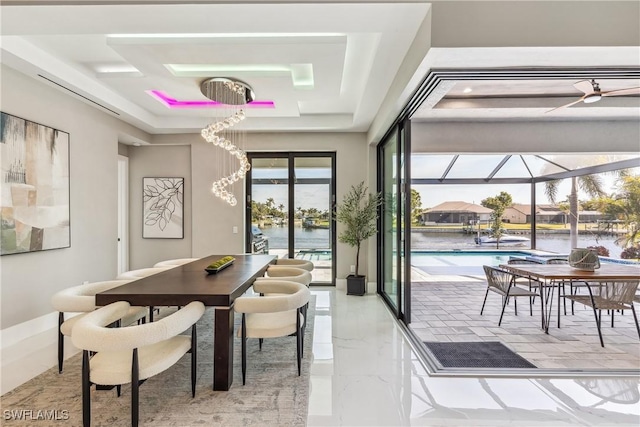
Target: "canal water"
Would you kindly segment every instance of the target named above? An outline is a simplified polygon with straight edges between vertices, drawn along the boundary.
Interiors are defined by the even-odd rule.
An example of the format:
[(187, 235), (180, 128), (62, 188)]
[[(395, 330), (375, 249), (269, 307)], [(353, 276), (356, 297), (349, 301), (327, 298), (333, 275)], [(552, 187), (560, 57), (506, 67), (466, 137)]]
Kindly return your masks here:
[[(411, 235), (411, 248), (417, 250), (439, 250), (462, 249), (495, 249), (495, 245), (482, 245), (481, 247), (475, 244), (474, 237), (476, 236), (453, 233), (443, 233), (413, 232)], [(547, 235), (538, 233), (537, 238), (536, 250), (540, 250), (557, 253), (569, 253), (571, 249), (570, 244), (570, 236), (567, 234), (549, 234)], [(597, 246), (602, 246), (608, 249), (612, 258), (620, 258), (622, 248), (615, 243), (616, 237), (610, 236), (598, 236), (586, 234), (582, 235), (578, 234), (578, 247)], [(525, 244), (516, 246), (510, 245), (501, 245), (500, 249), (530, 249), (530, 241)]]
[[(417, 250), (488, 249), (495, 249), (494, 245), (476, 245), (474, 241), (474, 235), (458, 233), (446, 233), (414, 232), (410, 236), (412, 249)], [(329, 229), (304, 229), (296, 226), (294, 233), (297, 249), (325, 249), (329, 247), (330, 233)], [(539, 233), (537, 237), (537, 245), (536, 249), (556, 253), (569, 253), (571, 249), (569, 234), (555, 234), (547, 235)], [(578, 247), (597, 246), (603, 246), (609, 250), (611, 258), (620, 258), (622, 248), (615, 243), (616, 237), (608, 236), (598, 236), (582, 232), (585, 234), (579, 234)], [(288, 231), (287, 227), (266, 227), (261, 229), (265, 235), (269, 237), (269, 247), (275, 249), (283, 249), (287, 248)], [(527, 244), (519, 246), (501, 245), (500, 249), (529, 249), (531, 244)]]

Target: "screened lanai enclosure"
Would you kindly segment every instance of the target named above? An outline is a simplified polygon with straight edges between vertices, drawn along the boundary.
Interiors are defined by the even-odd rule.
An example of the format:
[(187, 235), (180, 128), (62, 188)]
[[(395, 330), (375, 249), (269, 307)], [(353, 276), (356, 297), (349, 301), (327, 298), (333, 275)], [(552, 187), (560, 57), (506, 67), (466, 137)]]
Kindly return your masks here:
[[(403, 271), (399, 281), (385, 276), (384, 291), (401, 309), (410, 334), (416, 341), (434, 370), (448, 372), (427, 346), (447, 344), (500, 345), (529, 364), (530, 368), (511, 369), (507, 364), (501, 371), (506, 375), (522, 374), (533, 369), (549, 371), (638, 373), (640, 365), (637, 349), (639, 339), (633, 315), (616, 316), (615, 327), (603, 328), (607, 342), (606, 347), (600, 347), (592, 312), (589, 307), (571, 304), (559, 296), (552, 301), (553, 323), (548, 334), (543, 332), (537, 322), (541, 308), (539, 298), (518, 298), (519, 310), (516, 317), (513, 302), (506, 306), (503, 323), (498, 325), (503, 299), (493, 292), (488, 292), (484, 265), (498, 268), (516, 258), (545, 263), (552, 259), (565, 260), (573, 247), (593, 248), (598, 251), (602, 263), (629, 263), (638, 267), (637, 260), (621, 259), (632, 224), (603, 207), (606, 200), (623, 200), (625, 177), (640, 176), (640, 159), (637, 154), (596, 155), (588, 154), (544, 154), (470, 155), (412, 153), (410, 157), (412, 206), (404, 217), (410, 231), (399, 243), (390, 248), (392, 272)], [(497, 242), (492, 233), (493, 219), (489, 201), (507, 193), (510, 201), (502, 216), (503, 232)], [(503, 367), (480, 360), (477, 369)], [(577, 287), (563, 292), (587, 293), (586, 289)], [(387, 219), (386, 228), (403, 225)], [(603, 325), (614, 321), (604, 315)]]
[[(411, 189), (419, 198), (420, 204), (415, 203), (412, 219), (411, 251), (429, 250), (516, 249), (534, 249), (566, 254), (574, 247), (602, 247), (601, 251), (611, 257), (619, 259), (627, 242), (628, 226), (617, 216), (602, 209), (601, 199), (614, 198), (622, 191), (623, 176), (638, 175), (640, 160), (637, 154), (596, 155), (592, 154), (555, 154), (459, 155), (449, 154), (441, 155), (413, 153), (411, 157), (412, 168)], [(493, 237), (491, 209), (485, 205), (502, 193), (508, 194), (511, 201), (501, 217), (503, 230), (500, 238)], [(572, 211), (572, 198), (576, 201)], [(572, 228), (576, 236), (572, 239)]]
[[(638, 283), (640, 267), (633, 248), (638, 245), (640, 154), (637, 143), (640, 138), (637, 97), (626, 98), (617, 113), (616, 121), (581, 120), (578, 108), (553, 116), (556, 106), (575, 104), (576, 96), (561, 89), (563, 79), (571, 79), (571, 84), (580, 79), (627, 79), (622, 84), (639, 86), (640, 71), (635, 69), (586, 72), (579, 70), (516, 70), (432, 71), (378, 146), (378, 189), (384, 196), (378, 235), (378, 291), (402, 324), (431, 371), (454, 375), (505, 375), (588, 374), (609, 373), (638, 375), (640, 360), (637, 350), (639, 334), (631, 312), (605, 313), (601, 318), (606, 345), (601, 347), (592, 309), (564, 297), (588, 292), (589, 286), (578, 287), (567, 281), (567, 291), (556, 282), (530, 287), (521, 278), (520, 287), (547, 295), (517, 298), (517, 316), (515, 300), (488, 291), (488, 267), (501, 269), (515, 260), (546, 265), (551, 259), (565, 265), (572, 248), (589, 248), (597, 252), (605, 269), (625, 268), (633, 285)], [(476, 345), (499, 344), (503, 349), (472, 368), (445, 364), (434, 349), (445, 342), (469, 349), (462, 359), (471, 359)], [(525, 361), (524, 367), (501, 365), (495, 361), (511, 354)]]

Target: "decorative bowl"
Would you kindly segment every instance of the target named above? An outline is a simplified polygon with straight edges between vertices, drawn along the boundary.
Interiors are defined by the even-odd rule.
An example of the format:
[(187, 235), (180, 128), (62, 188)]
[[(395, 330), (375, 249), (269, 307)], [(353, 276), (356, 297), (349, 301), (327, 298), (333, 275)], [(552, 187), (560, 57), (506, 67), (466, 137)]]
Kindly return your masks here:
[(576, 269), (586, 271), (594, 271), (600, 267), (599, 257), (595, 251), (585, 248), (574, 248), (569, 255), (568, 260), (570, 266)]

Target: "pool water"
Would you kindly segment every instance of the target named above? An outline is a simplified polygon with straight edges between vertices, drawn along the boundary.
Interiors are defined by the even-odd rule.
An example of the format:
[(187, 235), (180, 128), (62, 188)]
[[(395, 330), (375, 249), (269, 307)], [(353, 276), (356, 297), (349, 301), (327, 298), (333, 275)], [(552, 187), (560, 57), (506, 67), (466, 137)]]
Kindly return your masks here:
[(523, 257), (530, 256), (532, 252), (518, 251), (493, 251), (471, 252), (445, 251), (411, 251), (411, 265), (418, 267), (440, 267), (463, 266), (476, 266), (489, 265), (496, 266), (500, 264), (506, 264), (510, 257)]
[(469, 276), (484, 276), (483, 265), (497, 266), (501, 264), (506, 264), (510, 257), (523, 257), (529, 256), (533, 253), (526, 251), (479, 251), (475, 252), (469, 251), (411, 251), (411, 265), (430, 275), (446, 275)]

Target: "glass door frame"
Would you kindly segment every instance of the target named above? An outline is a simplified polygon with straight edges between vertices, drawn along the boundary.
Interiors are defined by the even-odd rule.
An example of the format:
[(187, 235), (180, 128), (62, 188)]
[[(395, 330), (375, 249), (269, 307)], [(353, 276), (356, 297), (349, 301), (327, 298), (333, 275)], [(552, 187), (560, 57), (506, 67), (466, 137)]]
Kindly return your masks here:
[[(287, 214), (289, 219), (288, 224), (288, 258), (295, 256), (295, 240), (293, 223), (293, 219), (295, 215), (295, 158), (323, 157), (331, 159), (330, 205), (329, 213), (330, 233), (330, 242), (332, 254), (331, 261), (331, 282), (311, 283), (316, 284), (335, 286), (336, 274), (336, 258), (335, 253), (337, 245), (336, 232), (336, 221), (334, 220), (336, 204), (336, 152), (277, 152), (247, 152), (247, 156), (251, 165), (253, 158), (268, 158), (287, 159), (288, 175), (288, 205)], [(245, 224), (245, 251), (250, 254), (252, 250), (252, 243), (251, 230), (252, 224), (251, 220), (252, 182), (252, 168), (246, 173)]]
[(394, 300), (384, 292), (384, 272), (385, 265), (384, 255), (385, 235), (383, 227), (384, 206), (380, 206), (378, 218), (377, 253), (377, 270), (378, 280), (377, 291), (398, 319), (402, 320), (405, 324), (409, 324), (411, 320), (411, 193), (410, 182), (411, 124), (409, 119), (405, 119), (391, 128), (377, 146), (377, 192), (384, 192), (384, 186), (385, 168), (383, 147), (391, 140), (395, 138), (397, 148), (395, 169), (398, 173), (396, 185), (396, 192), (399, 201), (396, 205), (394, 215), (399, 228), (396, 237), (396, 265), (401, 267), (396, 270), (397, 293)]

